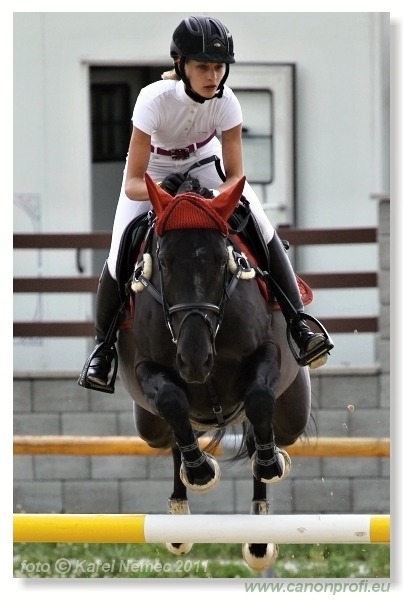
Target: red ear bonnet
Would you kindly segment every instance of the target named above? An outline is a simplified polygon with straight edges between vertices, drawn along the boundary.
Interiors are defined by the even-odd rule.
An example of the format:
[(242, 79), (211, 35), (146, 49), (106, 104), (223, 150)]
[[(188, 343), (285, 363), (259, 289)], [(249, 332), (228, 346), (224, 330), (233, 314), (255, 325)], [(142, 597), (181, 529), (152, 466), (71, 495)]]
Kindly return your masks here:
[(173, 198), (157, 185), (153, 181), (146, 172), (145, 178), (150, 200), (156, 214), (157, 220), (156, 232), (160, 237), (167, 231), (178, 229), (199, 229), (203, 228), (220, 230), (225, 235), (229, 234), (227, 221), (238, 203), (242, 194), (246, 177), (241, 178), (236, 184), (213, 199), (206, 199), (192, 192), (181, 194)]

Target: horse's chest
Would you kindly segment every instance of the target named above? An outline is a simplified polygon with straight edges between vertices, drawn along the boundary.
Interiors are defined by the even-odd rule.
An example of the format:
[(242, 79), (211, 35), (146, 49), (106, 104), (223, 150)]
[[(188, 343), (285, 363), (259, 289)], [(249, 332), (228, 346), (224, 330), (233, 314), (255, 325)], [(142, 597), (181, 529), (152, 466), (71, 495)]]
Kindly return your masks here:
[[(194, 385), (188, 386), (187, 395), (189, 403), (191, 420), (203, 424), (207, 423), (213, 427), (219, 426), (220, 418), (224, 419), (225, 423), (233, 418), (234, 413), (238, 414), (243, 405), (241, 396), (239, 390), (239, 386), (236, 385), (236, 379), (224, 375), (215, 373), (214, 377), (210, 378), (208, 382), (202, 385)], [(216, 418), (220, 415), (219, 419)]]

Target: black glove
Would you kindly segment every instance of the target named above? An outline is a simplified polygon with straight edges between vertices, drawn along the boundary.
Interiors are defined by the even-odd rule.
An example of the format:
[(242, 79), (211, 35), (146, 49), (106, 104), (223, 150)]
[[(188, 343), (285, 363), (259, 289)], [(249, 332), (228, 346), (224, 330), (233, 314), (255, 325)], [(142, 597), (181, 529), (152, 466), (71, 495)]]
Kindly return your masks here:
[(214, 198), (214, 195), (211, 190), (202, 186), (201, 187), (198, 178), (188, 177), (181, 185), (178, 189), (177, 193), (179, 194), (181, 193), (192, 192), (201, 196), (205, 198), (210, 199)]
[(160, 187), (170, 194), (171, 196), (175, 196), (178, 192), (178, 188), (182, 185), (186, 178), (185, 174), (179, 173), (172, 173), (164, 178), (160, 184)]
[(183, 182), (180, 186), (177, 191), (177, 194), (184, 194), (188, 192), (198, 193), (198, 191), (200, 187), (199, 180), (190, 176), (188, 176)]
[(207, 199), (213, 199), (214, 197), (212, 190), (202, 186), (201, 185), (196, 193), (203, 197)]

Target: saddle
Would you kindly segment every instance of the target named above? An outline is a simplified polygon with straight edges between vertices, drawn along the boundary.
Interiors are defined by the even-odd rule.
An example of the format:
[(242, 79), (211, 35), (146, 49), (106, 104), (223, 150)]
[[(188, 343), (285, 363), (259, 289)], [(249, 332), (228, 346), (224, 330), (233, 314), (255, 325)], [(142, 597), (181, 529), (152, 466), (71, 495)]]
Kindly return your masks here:
[[(248, 201), (242, 196), (241, 200), (229, 220), (229, 224), (231, 228), (230, 237), (236, 247), (237, 245), (240, 252), (244, 254), (255, 269), (258, 275), (257, 281), (261, 292), (267, 302), (273, 302), (273, 310), (280, 310), (280, 306), (277, 302), (274, 294), (270, 287), (266, 274), (270, 273), (270, 254), (255, 218), (249, 207)], [(304, 306), (309, 305), (313, 300), (313, 292), (306, 282), (296, 275), (296, 279)], [(289, 247), (289, 243), (283, 239), (283, 244), (286, 251)]]

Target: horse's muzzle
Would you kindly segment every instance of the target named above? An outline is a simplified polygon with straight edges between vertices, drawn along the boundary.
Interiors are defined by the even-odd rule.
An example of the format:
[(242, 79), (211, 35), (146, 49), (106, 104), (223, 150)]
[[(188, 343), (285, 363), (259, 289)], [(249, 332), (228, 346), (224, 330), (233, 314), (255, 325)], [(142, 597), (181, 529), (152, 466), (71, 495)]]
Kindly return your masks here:
[(199, 356), (191, 358), (178, 352), (176, 359), (177, 365), (181, 378), (189, 384), (203, 384), (207, 379), (213, 367), (214, 359), (212, 351), (204, 357)]

